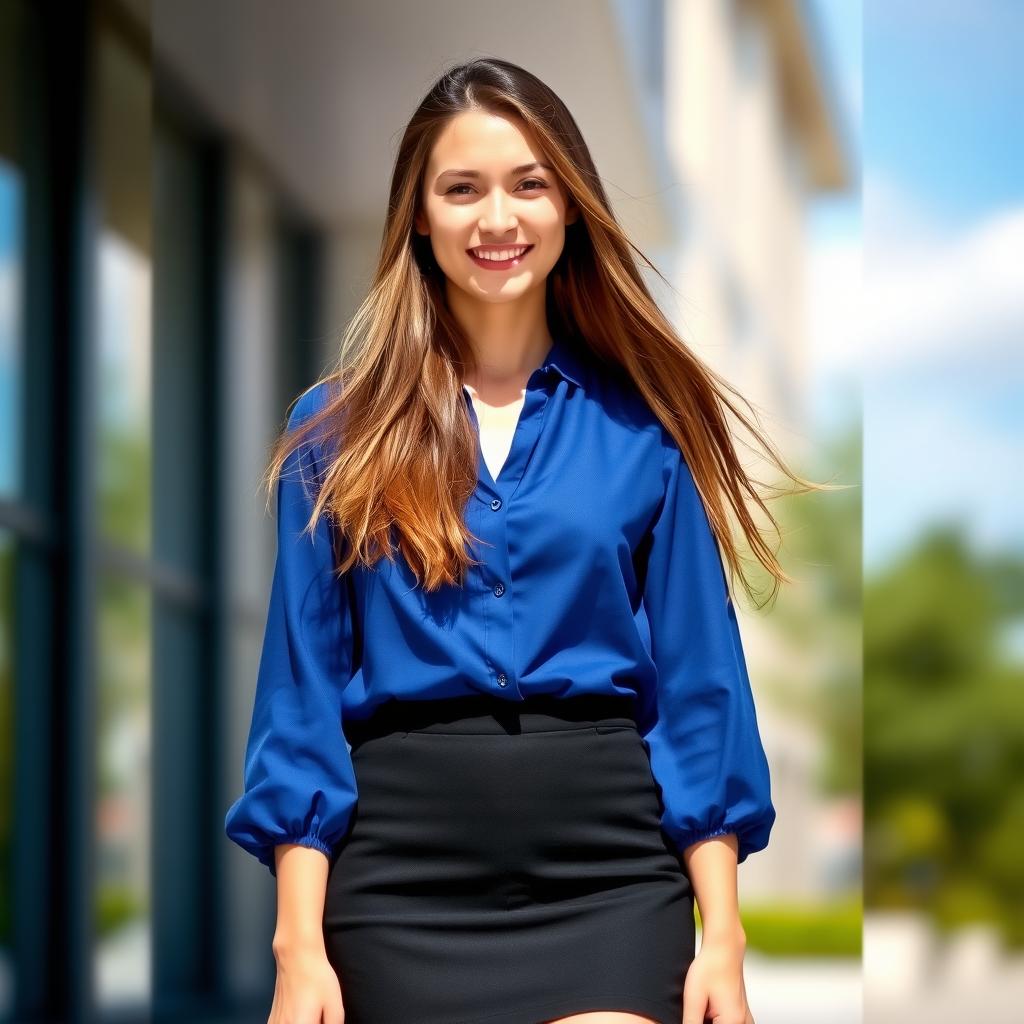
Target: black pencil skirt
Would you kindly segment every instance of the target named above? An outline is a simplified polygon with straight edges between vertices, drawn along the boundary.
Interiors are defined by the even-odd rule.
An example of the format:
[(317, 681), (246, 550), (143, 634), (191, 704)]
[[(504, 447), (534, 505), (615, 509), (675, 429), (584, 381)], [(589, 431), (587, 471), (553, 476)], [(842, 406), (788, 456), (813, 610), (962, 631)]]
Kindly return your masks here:
[(663, 1024), (680, 1024), (684, 978), (695, 953), (694, 895), (684, 865), (660, 827), (661, 800), (628, 698), (535, 696), (517, 704), (482, 695), (426, 701), (391, 701), (366, 721), (346, 723), (359, 792), (353, 823), (331, 860), (324, 916), (324, 935), (329, 959), (338, 975), (348, 1024), (536, 1024), (587, 1010), (630, 1011)]

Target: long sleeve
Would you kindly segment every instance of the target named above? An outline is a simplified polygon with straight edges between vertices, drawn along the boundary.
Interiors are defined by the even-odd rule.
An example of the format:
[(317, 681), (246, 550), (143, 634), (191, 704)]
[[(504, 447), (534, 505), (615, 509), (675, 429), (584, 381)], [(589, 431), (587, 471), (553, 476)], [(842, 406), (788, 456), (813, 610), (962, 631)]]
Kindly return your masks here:
[(712, 836), (737, 833), (739, 863), (766, 846), (776, 813), (771, 800), (768, 762), (761, 742), (735, 609), (728, 595), (724, 566), (711, 525), (687, 464), (673, 438), (663, 429), (663, 477), (666, 492), (652, 528), (643, 594), (658, 682), (640, 723), (651, 760), (652, 772), (662, 791), (663, 827), (680, 852), (693, 843)]
[[(320, 517), (314, 535), (302, 534), (312, 508), (313, 486), (319, 475), (323, 454), (317, 442), (308, 440), (289, 455), (277, 486), (277, 553), (244, 766), (244, 793), (228, 810), (224, 824), (229, 838), (261, 861), (276, 878), (274, 846), (292, 842), (319, 850), (330, 859), (334, 844), (346, 833), (355, 805), (358, 792), (341, 720), (341, 690), (350, 677), (352, 656), (352, 621), (345, 584), (332, 574), (331, 526), (326, 515)], [(310, 391), (295, 406), (289, 426), (293, 426), (310, 407)]]

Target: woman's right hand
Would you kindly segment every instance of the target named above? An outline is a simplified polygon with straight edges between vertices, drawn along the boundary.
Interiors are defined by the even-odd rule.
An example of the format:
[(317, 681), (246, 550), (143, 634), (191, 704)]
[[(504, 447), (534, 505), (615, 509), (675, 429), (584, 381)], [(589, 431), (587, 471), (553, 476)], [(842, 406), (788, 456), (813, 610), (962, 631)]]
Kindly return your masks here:
[(277, 978), (268, 1024), (344, 1024), (345, 1016), (339, 979), (322, 947), (308, 946), (275, 953), (277, 964)]
[(277, 980), (268, 1024), (344, 1024), (345, 1018), (338, 976), (327, 956), (323, 928), (325, 897), (329, 871), (329, 859), (321, 851), (298, 844), (279, 844), (275, 850), (277, 881), (278, 912), (272, 947), (277, 964)]

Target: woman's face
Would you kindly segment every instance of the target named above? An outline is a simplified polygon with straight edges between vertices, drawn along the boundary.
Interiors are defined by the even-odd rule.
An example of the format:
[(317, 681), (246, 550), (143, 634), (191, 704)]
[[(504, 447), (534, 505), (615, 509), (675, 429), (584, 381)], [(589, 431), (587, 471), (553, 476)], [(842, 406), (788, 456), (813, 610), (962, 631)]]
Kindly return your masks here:
[[(574, 221), (579, 213), (574, 206), (567, 212), (566, 194), (551, 168), (544, 166), (545, 158), (524, 133), (521, 121), (479, 110), (461, 112), (448, 123), (436, 141), (425, 173), (421, 212), (417, 214), (415, 228), (420, 234), (429, 235), (434, 257), (451, 284), (482, 301), (503, 302), (517, 299), (543, 282), (563, 251), (566, 224)], [(480, 255), (481, 251), (508, 258), (488, 261)]]

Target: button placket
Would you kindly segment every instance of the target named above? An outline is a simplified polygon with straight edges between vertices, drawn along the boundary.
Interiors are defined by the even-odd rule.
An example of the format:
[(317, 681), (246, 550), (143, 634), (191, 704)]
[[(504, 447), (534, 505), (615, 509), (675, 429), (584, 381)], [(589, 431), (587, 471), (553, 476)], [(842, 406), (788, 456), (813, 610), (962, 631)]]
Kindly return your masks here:
[(510, 574), (507, 527), (507, 515), (500, 515), (491, 520), (494, 524), (493, 537), (494, 547), (488, 550), (487, 556), (489, 564), (482, 570), (489, 573), (490, 604), (488, 615), (491, 625), (488, 631), (488, 654), (491, 664), (495, 666), (495, 679), (499, 687), (505, 689), (514, 684), (513, 653), (513, 611), (507, 582)]
[[(501, 472), (501, 482), (492, 480), (479, 451), (476, 497), (494, 513), (504, 510), (505, 514), (488, 521), (479, 536), (487, 542), (481, 555), (482, 563), (477, 568), (490, 594), (484, 607), (484, 653), (487, 665), (497, 686), (505, 690), (511, 684), (515, 693), (514, 664), (515, 645), (512, 595), (507, 592), (511, 582), (507, 528), (507, 502), (516, 492), (537, 447), (550, 403), (546, 385), (547, 372), (539, 370), (530, 378), (511, 447)], [(469, 392), (463, 388), (470, 416), (479, 434), (479, 425)]]

